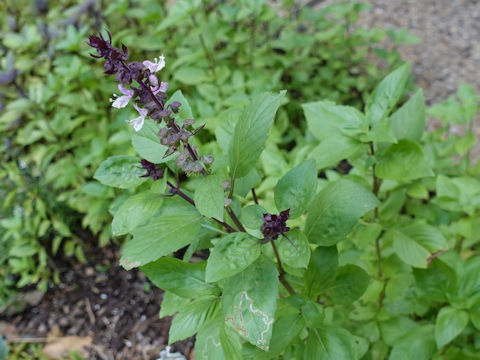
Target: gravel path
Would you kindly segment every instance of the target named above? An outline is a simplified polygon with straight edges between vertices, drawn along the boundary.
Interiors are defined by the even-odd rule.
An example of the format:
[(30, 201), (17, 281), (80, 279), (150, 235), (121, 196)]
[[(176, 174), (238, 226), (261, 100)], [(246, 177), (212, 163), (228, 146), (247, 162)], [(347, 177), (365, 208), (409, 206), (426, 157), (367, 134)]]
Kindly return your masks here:
[(401, 47), (401, 52), (405, 60), (411, 61), (417, 84), (425, 90), (427, 104), (445, 99), (450, 95), (455, 93), (458, 86), (461, 82), (466, 82), (473, 86), (478, 92), (480, 88), (480, 77), (478, 73), (480, 62), (480, 1), (476, 0), (363, 0), (372, 6), (372, 10), (364, 13), (361, 19), (361, 23), (369, 26), (377, 26), (385, 28), (407, 28), (413, 34), (421, 38), (421, 42), (415, 45), (406, 45)]
[[(417, 45), (402, 45), (400, 49), (403, 59), (412, 63), (412, 69), (416, 77), (416, 83), (424, 89), (427, 104), (431, 104), (445, 99), (455, 93), (459, 84), (465, 82), (474, 87), (476, 91), (480, 93), (480, 77), (477, 73), (480, 63), (480, 0), (354, 0), (362, 1), (371, 5), (372, 9), (363, 13), (359, 21), (360, 25), (371, 27), (377, 26), (384, 29), (393, 28), (407, 28), (411, 34), (418, 36), (421, 40)], [(321, 0), (314, 2), (320, 7), (328, 4), (344, 2), (344, 0)]]

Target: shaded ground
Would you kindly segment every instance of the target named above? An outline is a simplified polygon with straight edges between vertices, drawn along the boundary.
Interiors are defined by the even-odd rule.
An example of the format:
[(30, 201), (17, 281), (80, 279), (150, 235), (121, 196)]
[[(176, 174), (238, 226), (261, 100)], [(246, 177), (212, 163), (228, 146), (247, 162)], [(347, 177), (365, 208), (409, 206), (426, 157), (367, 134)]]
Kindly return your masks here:
[[(151, 287), (142, 273), (136, 270), (126, 271), (118, 266), (118, 252), (102, 248), (101, 258), (96, 262), (91, 259), (93, 265), (71, 265), (67, 264), (60, 268), (62, 275), (61, 284), (47, 292), (40, 304), (25, 311), (21, 314), (6, 319), (8, 323), (14, 327), (20, 338), (31, 342), (31, 338), (42, 339), (49, 335), (62, 336), (72, 335), (85, 337), (90, 336), (93, 340), (93, 345), (89, 350), (89, 359), (98, 359), (107, 360), (114, 359), (145, 360), (156, 359), (167, 342), (171, 318), (159, 319), (158, 316), (162, 293), (158, 288)], [(186, 340), (175, 344), (172, 351), (180, 351), (189, 358), (192, 354), (193, 340)]]

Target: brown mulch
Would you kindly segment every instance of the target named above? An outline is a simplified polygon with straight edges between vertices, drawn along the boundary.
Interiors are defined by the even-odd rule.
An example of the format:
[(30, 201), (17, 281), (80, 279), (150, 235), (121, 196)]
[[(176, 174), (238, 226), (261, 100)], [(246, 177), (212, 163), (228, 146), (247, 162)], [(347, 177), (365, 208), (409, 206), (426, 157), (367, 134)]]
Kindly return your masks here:
[[(159, 319), (159, 309), (162, 297), (162, 291), (149, 282), (139, 270), (126, 271), (118, 265), (118, 251), (104, 248), (98, 259), (90, 259), (91, 264), (64, 264), (61, 268), (61, 284), (48, 290), (39, 305), (26, 309), (20, 314), (3, 319), (15, 328), (18, 339), (35, 342), (40, 339), (45, 339), (50, 335), (92, 337), (93, 345), (88, 348), (89, 355), (88, 359), (108, 360), (113, 359), (146, 360), (157, 359), (167, 343), (171, 318)], [(172, 344), (172, 352), (179, 351), (189, 359), (193, 357), (193, 338)]]

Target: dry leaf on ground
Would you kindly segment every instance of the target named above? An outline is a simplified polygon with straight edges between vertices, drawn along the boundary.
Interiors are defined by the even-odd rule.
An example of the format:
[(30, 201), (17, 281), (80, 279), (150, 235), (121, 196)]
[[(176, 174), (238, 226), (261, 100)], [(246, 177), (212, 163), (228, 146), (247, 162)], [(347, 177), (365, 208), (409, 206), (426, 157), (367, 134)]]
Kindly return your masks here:
[(57, 338), (53, 339), (46, 344), (42, 351), (48, 357), (53, 360), (56, 359), (60, 359), (68, 356), (71, 351), (76, 351), (83, 356), (88, 356), (84, 348), (92, 343), (92, 337), (67, 336), (65, 337)]

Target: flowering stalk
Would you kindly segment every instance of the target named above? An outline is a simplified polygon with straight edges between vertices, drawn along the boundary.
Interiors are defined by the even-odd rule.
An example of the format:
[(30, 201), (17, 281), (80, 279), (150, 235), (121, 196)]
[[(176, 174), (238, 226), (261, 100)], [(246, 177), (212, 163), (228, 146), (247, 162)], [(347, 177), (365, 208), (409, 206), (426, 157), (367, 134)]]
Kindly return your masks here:
[[(169, 148), (165, 156), (178, 152), (183, 147), (183, 151), (179, 157), (180, 161), (176, 164), (188, 173), (196, 173), (200, 172), (206, 176), (206, 172), (204, 165), (210, 158), (200, 159), (195, 150), (187, 140), (196, 133), (191, 128), (194, 120), (190, 120), (181, 127), (175, 122), (173, 114), (177, 114), (181, 105), (179, 102), (174, 102), (165, 107), (165, 102), (167, 98), (166, 92), (168, 87), (168, 83), (159, 81), (156, 74), (165, 67), (165, 59), (163, 55), (153, 61), (147, 60), (140, 63), (136, 61), (128, 62), (128, 48), (122, 44), (122, 49), (115, 48), (112, 44), (111, 34), (109, 32), (107, 41), (101, 34), (89, 36), (89, 45), (97, 50), (97, 54), (90, 54), (96, 58), (104, 58), (105, 73), (111, 75), (115, 74), (121, 96), (115, 95), (110, 100), (114, 108), (125, 108), (131, 100), (140, 116), (127, 122), (133, 126), (135, 131), (140, 131), (147, 116), (156, 121), (160, 122), (164, 121), (166, 126), (159, 134), (161, 143)], [(131, 85), (134, 81), (138, 83), (139, 87)]]
[(290, 215), (290, 209), (286, 209), (288, 210), (283, 211), (278, 215), (267, 213), (263, 214), (263, 221), (264, 223), (260, 229), (265, 238), (259, 242), (264, 243), (270, 242), (272, 246), (275, 256), (277, 260), (279, 271), (279, 279), (290, 294), (290, 295), (294, 295), (295, 293), (294, 289), (290, 284), (285, 278), (286, 272), (283, 267), (280, 256), (274, 241), (277, 240), (280, 235), (284, 237), (295, 247), (292, 241), (287, 237), (285, 233), (291, 229), (285, 225)]
[[(181, 127), (175, 122), (173, 114), (177, 114), (181, 105), (178, 101), (165, 106), (168, 83), (158, 80), (156, 73), (165, 67), (165, 59), (163, 55), (153, 61), (146, 60), (141, 63), (136, 61), (128, 62), (128, 48), (122, 44), (121, 50), (113, 46), (111, 35), (108, 31), (108, 41), (101, 34), (89, 36), (89, 45), (97, 50), (97, 54), (91, 54), (92, 57), (105, 59), (105, 73), (111, 75), (115, 74), (121, 96), (114, 94), (110, 100), (114, 108), (124, 108), (132, 101), (134, 107), (140, 115), (136, 118), (127, 122), (133, 126), (135, 131), (140, 131), (147, 116), (158, 122), (164, 121), (166, 126), (159, 131), (160, 143), (168, 147), (165, 157), (179, 151), (176, 163), (185, 173), (201, 173), (205, 176), (207, 175), (206, 166), (210, 165), (214, 160), (211, 155), (198, 156), (196, 149), (189, 144), (188, 139), (202, 128), (193, 129), (194, 119), (185, 119)], [(142, 176), (157, 180), (163, 177), (164, 171), (157, 165), (142, 159), (141, 166), (148, 172)], [(194, 206), (194, 201), (173, 184), (168, 183), (171, 193), (179, 195)], [(232, 210), (227, 207), (227, 213), (240, 231), (247, 232)], [(212, 219), (231, 232), (238, 231), (231, 226), (217, 219)], [(132, 85), (133, 81), (138, 82), (139, 88)], [(179, 150), (183, 147), (183, 151)]]
[[(192, 130), (194, 120), (188, 119), (184, 120), (181, 127), (176, 123), (172, 114), (178, 113), (181, 104), (177, 101), (165, 106), (168, 83), (158, 80), (156, 73), (165, 67), (165, 59), (163, 55), (153, 61), (146, 60), (141, 63), (136, 61), (128, 62), (128, 48), (122, 44), (122, 50), (113, 47), (110, 32), (108, 42), (101, 34), (97, 36), (93, 35), (89, 37), (89, 45), (97, 50), (98, 55), (90, 54), (96, 58), (102, 58), (106, 60), (104, 65), (106, 74), (115, 74), (121, 95), (114, 95), (110, 100), (114, 108), (124, 108), (131, 102), (139, 114), (138, 118), (128, 121), (133, 127), (135, 131), (140, 131), (147, 116), (158, 122), (164, 121), (166, 126), (159, 131), (160, 143), (168, 147), (165, 157), (175, 152), (179, 152), (176, 164), (187, 173), (202, 173), (205, 177), (207, 173), (204, 166), (213, 163), (213, 156), (203, 156), (199, 158), (196, 151), (188, 142), (189, 138), (202, 128)], [(280, 271), (280, 279), (290, 293), (295, 293), (284, 277), (285, 273), (274, 242), (280, 234), (286, 237), (285, 233), (290, 230), (286, 225), (289, 214), (289, 209), (277, 215), (264, 214), (264, 224), (261, 229), (264, 236), (262, 243), (270, 241), (275, 253)], [(154, 181), (164, 178), (165, 168), (143, 159), (140, 166), (147, 171), (142, 177), (150, 177)], [(184, 193), (180, 188), (167, 181), (171, 194), (180, 196), (186, 201), (195, 206), (194, 200)], [(239, 231), (246, 232), (245, 228), (231, 208), (227, 206), (226, 211)], [(237, 232), (235, 228), (220, 220), (211, 218), (230, 232)], [(256, 203), (259, 203), (253, 188), (252, 193)], [(132, 85), (133, 81), (138, 82), (139, 88)], [(179, 151), (183, 144), (183, 151)], [(230, 191), (234, 190), (232, 185)]]

